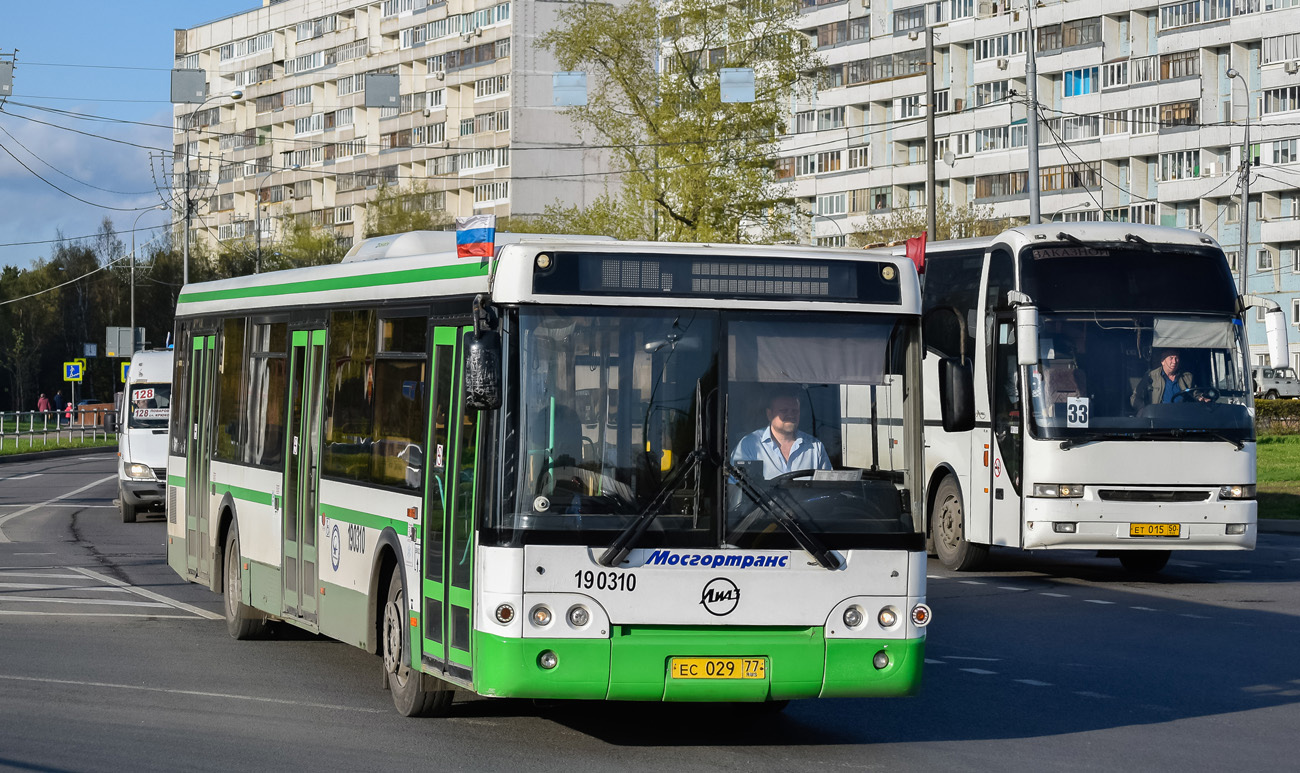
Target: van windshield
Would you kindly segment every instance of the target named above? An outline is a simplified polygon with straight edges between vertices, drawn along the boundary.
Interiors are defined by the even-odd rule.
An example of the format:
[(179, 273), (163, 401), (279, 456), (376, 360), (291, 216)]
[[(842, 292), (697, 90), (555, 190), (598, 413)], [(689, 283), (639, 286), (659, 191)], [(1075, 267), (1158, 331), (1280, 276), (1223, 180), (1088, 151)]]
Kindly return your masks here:
[(141, 383), (130, 386), (127, 427), (134, 428), (167, 429), (170, 413), (170, 399), (171, 387), (170, 383), (151, 384)]

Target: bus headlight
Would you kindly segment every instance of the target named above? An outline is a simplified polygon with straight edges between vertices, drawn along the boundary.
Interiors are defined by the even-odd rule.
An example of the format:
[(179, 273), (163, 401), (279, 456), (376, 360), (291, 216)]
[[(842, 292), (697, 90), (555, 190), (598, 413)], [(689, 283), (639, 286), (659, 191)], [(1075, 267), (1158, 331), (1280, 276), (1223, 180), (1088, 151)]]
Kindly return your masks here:
[(897, 621), (897, 615), (895, 611), (892, 607), (883, 607), (878, 614), (878, 622), (881, 627), (887, 629), (893, 627)]
[(530, 617), (533, 624), (538, 627), (546, 627), (552, 622), (552, 614), (549, 608), (544, 605), (537, 605), (531, 610)]
[(512, 605), (506, 603), (502, 603), (495, 609), (495, 618), (497, 622), (503, 625), (509, 624), (515, 618), (515, 612)]
[(1256, 496), (1256, 485), (1226, 485), (1219, 489), (1219, 499), (1245, 500), (1254, 499)]
[(1032, 496), (1036, 497), (1059, 498), (1081, 498), (1084, 492), (1082, 484), (1034, 484)]
[(1227, 524), (1225, 533), (1228, 535), (1244, 535), (1247, 531), (1247, 524), (1243, 523), (1239, 523), (1235, 524)]
[(155, 475), (150, 467), (144, 464), (136, 463), (130, 463), (125, 465), (125, 473), (129, 479), (146, 480), (154, 479)]
[(846, 626), (850, 628), (856, 628), (862, 624), (864, 616), (862, 610), (858, 606), (854, 605), (847, 608), (843, 614), (843, 621)]

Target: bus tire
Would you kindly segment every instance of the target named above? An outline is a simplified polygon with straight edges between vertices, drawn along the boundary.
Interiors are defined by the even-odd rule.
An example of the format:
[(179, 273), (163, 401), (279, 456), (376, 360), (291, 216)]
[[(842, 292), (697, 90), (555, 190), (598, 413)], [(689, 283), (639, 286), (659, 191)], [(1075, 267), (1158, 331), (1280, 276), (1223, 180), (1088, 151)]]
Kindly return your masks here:
[(988, 546), (969, 542), (964, 539), (964, 506), (959, 485), (953, 475), (944, 476), (938, 488), (931, 513), (930, 531), (936, 555), (944, 566), (955, 571), (966, 571), (975, 569), (984, 563), (988, 554)]
[(444, 716), (449, 712), (455, 689), (435, 678), (410, 667), (409, 630), (406, 624), (406, 604), (399, 567), (395, 567), (390, 577), (383, 612), (381, 642), (381, 652), (388, 688), (392, 693), (395, 707), (402, 716), (415, 717)]
[(255, 638), (263, 634), (267, 624), (265, 616), (242, 602), (242, 579), (238, 532), (236, 523), (232, 520), (225, 544), (224, 555), (219, 555), (214, 563), (220, 563), (223, 559), (223, 608), (228, 632), (235, 640), (245, 640)]
[(1167, 565), (1172, 552), (1168, 550), (1141, 550), (1139, 551), (1124, 551), (1120, 553), (1119, 558), (1124, 569), (1135, 574), (1154, 574), (1159, 572)]
[(128, 502), (124, 492), (119, 491), (119, 510), (123, 523), (135, 523), (137, 520), (137, 511), (136, 507)]

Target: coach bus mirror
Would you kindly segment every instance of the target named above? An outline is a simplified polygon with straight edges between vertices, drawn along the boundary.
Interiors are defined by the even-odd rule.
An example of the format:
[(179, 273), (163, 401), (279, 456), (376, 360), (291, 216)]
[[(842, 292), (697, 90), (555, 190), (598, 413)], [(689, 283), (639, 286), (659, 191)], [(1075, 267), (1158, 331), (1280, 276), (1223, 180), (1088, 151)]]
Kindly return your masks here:
[(477, 410), (493, 410), (501, 407), (501, 339), (498, 331), (490, 330), (482, 333), (469, 344), (466, 356), (464, 382), (466, 404)]
[(1277, 368), (1289, 366), (1289, 346), (1287, 338), (1287, 317), (1280, 307), (1269, 309), (1265, 316), (1266, 332), (1268, 348), (1272, 367)]
[(973, 370), (969, 359), (948, 357), (939, 361), (939, 383), (942, 423), (945, 432), (965, 432), (974, 428), (974, 405)]
[(1039, 354), (1039, 341), (1038, 310), (1036, 306), (1028, 305), (1022, 305), (1015, 308), (1016, 321), (1017, 360), (1019, 365), (1032, 366), (1038, 362)]

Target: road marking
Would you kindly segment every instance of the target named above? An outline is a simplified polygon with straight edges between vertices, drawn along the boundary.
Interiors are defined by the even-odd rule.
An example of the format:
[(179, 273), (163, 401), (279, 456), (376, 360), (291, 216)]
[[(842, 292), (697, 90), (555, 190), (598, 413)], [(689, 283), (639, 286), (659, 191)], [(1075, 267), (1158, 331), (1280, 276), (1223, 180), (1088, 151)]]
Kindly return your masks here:
[(964, 584), (977, 585), (984, 585), (987, 583), (980, 581), (966, 580), (959, 581)]
[(1090, 603), (1104, 605), (1112, 605), (1116, 602), (1111, 601), (1095, 599), (1086, 599), (1085, 602)]
[(983, 669), (975, 668), (963, 668), (959, 670), (966, 672), (978, 675), (996, 675), (997, 672)]
[(43, 473), (33, 473), (29, 474), (20, 476), (16, 476), (4, 479), (4, 480), (9, 481), (16, 481), (32, 479), (32, 478), (39, 477)]
[(931, 665), (945, 664), (945, 661), (941, 660), (933, 659), (929, 658), (925, 658), (924, 661), (925, 664), (933, 664)]
[(1157, 611), (1156, 609), (1139, 606), (1133, 606), (1129, 608), (1140, 611), (1154, 612)]
[(1180, 617), (1181, 616), (1194, 619), (1210, 619), (1210, 617), (1189, 613), (1180, 613)]
[(1026, 591), (1029, 589), (1012, 586), (998, 586), (1000, 590), (1015, 591), (1019, 591), (1021, 592)]
[(1088, 691), (1076, 691), (1075, 694), (1080, 696), (1104, 699), (1110, 698), (1111, 696), (1099, 693)]
[(224, 616), (181, 602), (169, 598), (160, 594), (140, 588), (90, 570), (78, 567), (69, 567), (72, 571), (80, 573), (88, 577), (119, 587), (124, 588), (137, 595), (158, 601), (173, 607), (210, 620), (222, 620)]
[(122, 588), (59, 584), (35, 583), (16, 583), (0, 582), (0, 588), (16, 590), (83, 590), (120, 593), (129, 592)]
[(4, 570), (0, 570), (0, 577), (6, 578), (19, 577), (23, 577), (49, 579), (81, 579), (82, 575), (72, 574), (49, 574), (29, 572), (17, 572)]
[(383, 714), (389, 713), (391, 709), (378, 709), (334, 704), (320, 703), (192, 690), (186, 690), (135, 685), (85, 681), (42, 678), (0, 674), (0, 680), (81, 687), (90, 687), (151, 692), (175, 695), (216, 698), (259, 703), (329, 709), (366, 713)]
[(3, 532), (3, 526), (9, 521), (37, 509), (68, 498), (109, 481), (116, 480), (117, 476), (114, 474), (95, 481), (75, 490), (66, 493), (46, 501), (0, 517), (0, 543), (9, 543), (10, 541)]
[(987, 662), (1001, 662), (1000, 658), (965, 656), (946, 656), (952, 660), (961, 660)]
[[(189, 615), (173, 615), (141, 612), (137, 613), (104, 613), (76, 612), (75, 617), (98, 617), (131, 618), (167, 619), (190, 620), (195, 619)], [(42, 616), (67, 617), (71, 613), (21, 610), (0, 610), (0, 616)]]
[(156, 602), (107, 599), (81, 599), (58, 597), (6, 596), (0, 603), (9, 603), (13, 602), (92, 605), (97, 606), (105, 605), (114, 606), (128, 606), (162, 608), (166, 608), (171, 605)]
[(1013, 681), (1023, 684), (1040, 687), (1049, 687), (1053, 684), (1031, 679), (1016, 679)]
[(1057, 598), (1068, 598), (1068, 594), (1063, 594), (1047, 592), (1040, 592), (1040, 596), (1041, 595)]

